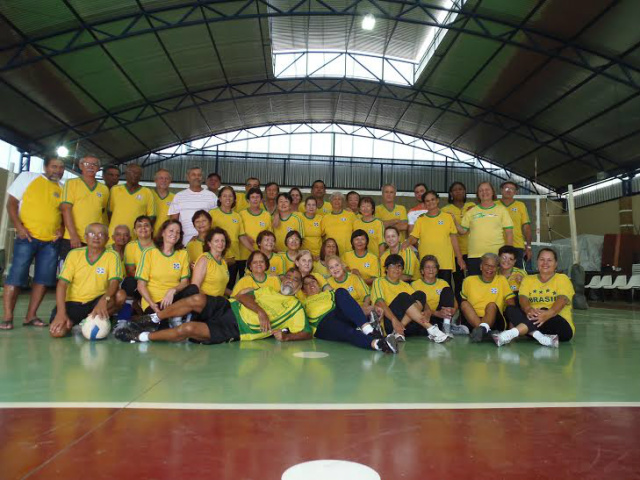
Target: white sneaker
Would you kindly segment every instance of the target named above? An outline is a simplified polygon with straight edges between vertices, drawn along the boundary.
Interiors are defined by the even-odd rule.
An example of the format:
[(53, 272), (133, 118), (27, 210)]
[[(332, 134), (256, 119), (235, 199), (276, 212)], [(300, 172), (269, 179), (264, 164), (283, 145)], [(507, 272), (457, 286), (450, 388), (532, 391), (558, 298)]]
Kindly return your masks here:
[(542, 338), (538, 339), (538, 341), (541, 345), (552, 348), (559, 348), (559, 340), (558, 335), (554, 335), (544, 334)]
[(405, 336), (396, 332), (394, 332), (390, 335), (393, 335), (395, 338), (397, 342), (406, 342), (406, 340)]
[(454, 335), (469, 335), (470, 331), (467, 326), (463, 325), (453, 324), (452, 322), (451, 327), (451, 333)]
[(492, 334), (492, 338), (495, 343), (497, 347), (500, 347), (507, 344), (511, 342), (512, 339), (509, 337), (504, 335), (505, 331), (500, 333), (494, 333)]
[(426, 330), (429, 334), (428, 339), (436, 343), (443, 343), (447, 341), (450, 337), (440, 330), (437, 326), (438, 325), (434, 325), (428, 329)]

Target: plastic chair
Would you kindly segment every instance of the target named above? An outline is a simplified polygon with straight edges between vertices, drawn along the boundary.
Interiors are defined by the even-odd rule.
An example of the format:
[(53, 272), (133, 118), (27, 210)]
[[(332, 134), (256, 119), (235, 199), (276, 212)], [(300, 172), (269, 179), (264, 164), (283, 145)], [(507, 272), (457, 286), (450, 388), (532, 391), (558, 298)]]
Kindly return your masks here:
[(591, 279), (588, 285), (585, 285), (584, 289), (596, 289), (600, 288), (600, 285), (602, 278), (600, 275), (594, 275)]
[(634, 297), (634, 293), (636, 289), (640, 289), (640, 274), (636, 274), (631, 276), (628, 283), (624, 286), (623, 287), (619, 287), (619, 290), (631, 290), (631, 300), (633, 303)]
[(618, 289), (627, 285), (627, 277), (624, 275), (619, 275), (611, 285), (603, 286), (603, 288), (609, 290)]

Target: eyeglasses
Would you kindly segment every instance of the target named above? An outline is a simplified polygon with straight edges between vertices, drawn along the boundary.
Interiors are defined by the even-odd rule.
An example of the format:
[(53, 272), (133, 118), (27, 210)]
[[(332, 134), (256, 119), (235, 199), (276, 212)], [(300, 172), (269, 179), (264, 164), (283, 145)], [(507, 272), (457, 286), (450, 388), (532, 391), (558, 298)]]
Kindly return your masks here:
[(97, 163), (87, 162), (82, 162), (82, 166), (83, 165), (86, 167), (91, 167), (98, 168), (101, 166)]
[(386, 267), (388, 268), (396, 268), (400, 269), (404, 268), (404, 266), (400, 264), (391, 264)]
[(108, 235), (103, 232), (88, 232), (86, 235), (87, 237), (92, 238), (106, 238), (107, 236)]

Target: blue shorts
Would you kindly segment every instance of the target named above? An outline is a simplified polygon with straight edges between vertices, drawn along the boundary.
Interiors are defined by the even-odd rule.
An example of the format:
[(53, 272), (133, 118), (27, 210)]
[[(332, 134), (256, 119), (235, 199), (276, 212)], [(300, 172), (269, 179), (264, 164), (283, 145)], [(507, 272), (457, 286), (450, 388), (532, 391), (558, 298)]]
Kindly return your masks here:
[(26, 239), (15, 238), (12, 263), (5, 284), (21, 287), (28, 286), (29, 267), (35, 258), (35, 270), (33, 283), (49, 286), (54, 286), (56, 283), (57, 263), (59, 246), (59, 241), (53, 242), (44, 242), (33, 238), (30, 242)]

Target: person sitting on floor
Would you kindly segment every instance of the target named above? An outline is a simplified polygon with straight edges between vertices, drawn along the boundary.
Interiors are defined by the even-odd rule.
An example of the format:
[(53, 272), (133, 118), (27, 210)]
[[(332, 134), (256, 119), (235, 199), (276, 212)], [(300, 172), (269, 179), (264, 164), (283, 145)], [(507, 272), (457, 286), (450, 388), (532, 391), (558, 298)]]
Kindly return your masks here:
[(79, 323), (89, 315), (107, 318), (119, 310), (126, 300), (126, 293), (119, 287), (123, 277), (122, 264), (116, 252), (105, 248), (108, 238), (108, 230), (106, 226), (100, 223), (92, 223), (87, 226), (84, 232), (87, 246), (71, 250), (67, 256), (59, 276), (56, 291), (56, 305), (51, 314), (50, 333), (52, 337), (58, 338), (66, 336), (75, 324)]

